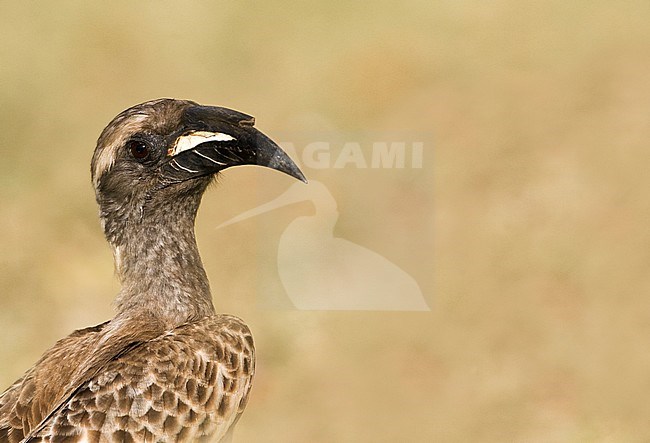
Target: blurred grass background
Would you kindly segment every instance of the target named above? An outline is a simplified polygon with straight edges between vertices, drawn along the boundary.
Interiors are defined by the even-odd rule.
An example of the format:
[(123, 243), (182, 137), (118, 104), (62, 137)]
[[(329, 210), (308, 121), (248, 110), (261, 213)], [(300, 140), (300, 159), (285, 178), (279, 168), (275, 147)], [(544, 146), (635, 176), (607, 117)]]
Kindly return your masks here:
[(0, 384), (6, 388), (58, 338), (77, 328), (98, 323), (112, 316), (111, 301), (118, 288), (112, 274), (112, 257), (100, 231), (88, 169), (95, 140), (106, 123), (123, 108), (148, 99), (167, 96), (232, 107), (257, 116), (259, 128), (268, 133), (323, 129), (334, 132), (399, 131), (434, 134), (435, 162), (429, 144), (423, 171), (305, 171), (309, 177), (324, 180), (335, 195), (341, 215), (335, 234), (384, 254), (416, 278), (432, 307), (432, 313), (314, 312), (263, 310), (256, 303), (259, 286), (250, 275), (259, 271), (272, 277), (274, 251), (261, 250), (255, 238), (270, 222), (276, 238), (292, 219), (311, 210), (305, 203), (220, 231), (213, 229), (221, 222), (278, 194), (288, 185), (284, 176), (254, 168), (226, 172), (219, 186), (206, 194), (196, 229), (218, 309), (246, 318), (255, 333), (259, 354), (258, 375), (249, 406), (235, 434), (240, 442), (524, 442), (643, 441), (650, 438), (650, 347), (650, 277), (650, 179), (647, 173), (650, 130), (650, 4), (646, 1), (516, 2), (423, 1), (379, 2), (112, 2), (107, 6), (86, 2), (0, 2), (0, 360)]

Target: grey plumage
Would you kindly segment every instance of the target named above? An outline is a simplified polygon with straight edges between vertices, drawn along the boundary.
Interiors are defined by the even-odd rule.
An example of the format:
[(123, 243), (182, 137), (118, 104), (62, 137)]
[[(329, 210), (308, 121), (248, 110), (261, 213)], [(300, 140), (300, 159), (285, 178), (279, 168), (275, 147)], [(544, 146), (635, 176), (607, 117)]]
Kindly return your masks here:
[(216, 173), (232, 165), (249, 164), (268, 166), (304, 180), (301, 172), (278, 146), (254, 128), (252, 117), (225, 108), (207, 107), (188, 101), (161, 99), (137, 105), (119, 114), (100, 135), (91, 166), (102, 226), (115, 255), (116, 269), (122, 286), (116, 300), (117, 313), (113, 319), (94, 327), (78, 330), (57, 343), (30, 369), (0, 396), (0, 442), (46, 441), (128, 442), (219, 441), (229, 432), (245, 408), (255, 369), (253, 338), (247, 326), (237, 317), (215, 313), (208, 281), (200, 259), (194, 235), (194, 221), (203, 193)]

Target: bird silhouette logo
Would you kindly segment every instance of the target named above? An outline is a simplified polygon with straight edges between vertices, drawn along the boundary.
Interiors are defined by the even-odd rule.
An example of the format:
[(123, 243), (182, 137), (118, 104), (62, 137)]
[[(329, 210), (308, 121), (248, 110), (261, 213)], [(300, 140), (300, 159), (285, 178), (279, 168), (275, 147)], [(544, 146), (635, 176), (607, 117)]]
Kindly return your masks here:
[(292, 185), (282, 194), (273, 200), (243, 213), (219, 225), (218, 229), (293, 203), (310, 201), (316, 210), (313, 215), (296, 217), (284, 230), (279, 241), (277, 260), (278, 273), (288, 297), (298, 310), (366, 310), (389, 311), (430, 311), (419, 286), (413, 277), (385, 257), (346, 239), (334, 236), (334, 229), (339, 216), (336, 201), (329, 190), (323, 183), (311, 180), (308, 187), (300, 183)]

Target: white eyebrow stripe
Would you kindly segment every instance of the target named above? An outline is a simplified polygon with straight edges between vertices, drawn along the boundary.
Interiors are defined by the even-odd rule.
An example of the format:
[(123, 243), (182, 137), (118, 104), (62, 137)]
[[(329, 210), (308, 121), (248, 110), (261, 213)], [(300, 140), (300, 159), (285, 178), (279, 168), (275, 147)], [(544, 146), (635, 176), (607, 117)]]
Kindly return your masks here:
[(168, 156), (174, 156), (186, 151), (190, 150), (203, 143), (213, 141), (224, 141), (222, 142), (237, 140), (229, 134), (215, 132), (203, 131), (196, 131), (185, 135), (178, 137), (175, 143), (168, 151)]
[(206, 155), (205, 155), (198, 151), (194, 151), (194, 153), (209, 160), (214, 163), (220, 165), (226, 165), (226, 163), (220, 162)]

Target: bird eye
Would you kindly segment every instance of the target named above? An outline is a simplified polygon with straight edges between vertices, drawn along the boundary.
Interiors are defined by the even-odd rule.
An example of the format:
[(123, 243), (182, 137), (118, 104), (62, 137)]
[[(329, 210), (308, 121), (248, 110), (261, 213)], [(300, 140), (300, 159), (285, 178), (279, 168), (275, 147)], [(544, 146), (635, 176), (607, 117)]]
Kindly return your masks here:
[(143, 160), (149, 156), (149, 149), (146, 143), (142, 141), (138, 140), (132, 140), (127, 143), (127, 148), (130, 152), (133, 157), (138, 160)]

